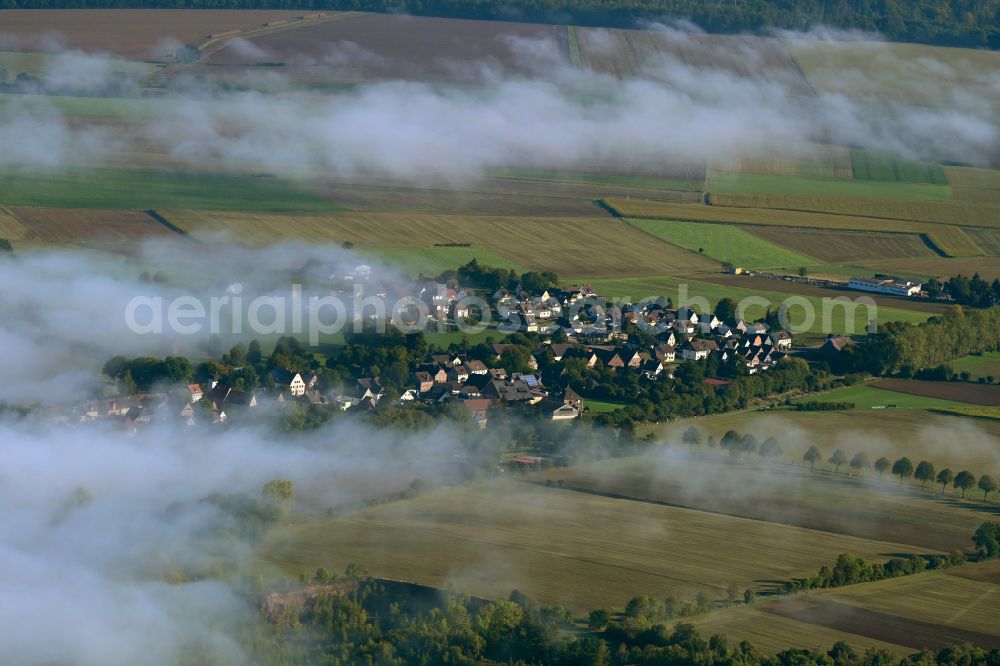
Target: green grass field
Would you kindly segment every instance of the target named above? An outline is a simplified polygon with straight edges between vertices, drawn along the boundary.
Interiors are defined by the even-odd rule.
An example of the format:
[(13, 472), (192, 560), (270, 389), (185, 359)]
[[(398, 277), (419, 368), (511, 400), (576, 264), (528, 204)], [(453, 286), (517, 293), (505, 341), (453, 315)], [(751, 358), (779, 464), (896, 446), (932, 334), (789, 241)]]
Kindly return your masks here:
[(416, 277), (421, 274), (428, 276), (435, 276), (449, 269), (454, 269), (475, 259), (481, 264), (524, 272), (526, 268), (518, 263), (482, 247), (410, 247), (356, 248), (360, 253), (371, 254), (401, 274)]
[(273, 530), (261, 547), (263, 557), (291, 573), (314, 571), (321, 566), (340, 571), (350, 562), (363, 564), (372, 575), (406, 580), (439, 587), (453, 586), (468, 593), (489, 597), (504, 597), (517, 588), (542, 604), (562, 604), (578, 612), (600, 607), (621, 608), (630, 597), (644, 593), (661, 598), (669, 594), (688, 600), (700, 591), (721, 599), (728, 584), (756, 588), (764, 581), (811, 573), (846, 550), (871, 558), (884, 558), (885, 553), (913, 550), (910, 546), (695, 511), (614, 499), (507, 480), (496, 480), (439, 489), (417, 498), (370, 507), (354, 514), (290, 525)]
[(282, 180), (244, 176), (99, 168), (28, 172), (8, 167), (0, 172), (0, 203), (12, 206), (30, 206), (60, 208), (146, 209), (170, 207), (215, 210), (252, 211), (334, 211), (342, 209), (329, 200), (304, 191)]
[(810, 266), (818, 263), (814, 260), (766, 241), (734, 226), (677, 221), (644, 220), (628, 220), (634, 226), (672, 244), (703, 253), (717, 260), (748, 268), (764, 268)]
[(710, 191), (741, 193), (770, 193), (856, 197), (868, 197), (910, 199), (948, 200), (951, 195), (949, 187), (945, 184), (892, 182), (869, 180), (851, 180), (839, 178), (817, 179), (729, 172), (709, 171), (708, 178), (708, 186)]
[(968, 356), (949, 362), (955, 371), (960, 373), (966, 371), (970, 373), (972, 379), (976, 380), (982, 377), (991, 376), (995, 378), (1000, 378), (1000, 352), (986, 352), (979, 355), (972, 356)]
[[(648, 297), (669, 296), (679, 305), (682, 294), (685, 298), (703, 297), (713, 309), (720, 298), (729, 297), (739, 301), (751, 297), (767, 299), (773, 308), (792, 296), (806, 299), (816, 314), (809, 331), (819, 334), (828, 332), (865, 331), (868, 324), (870, 313), (868, 308), (862, 307), (853, 308), (849, 315), (844, 307), (838, 306), (830, 311), (830, 316), (824, 322), (822, 297), (780, 292), (776, 290), (782, 283), (775, 282), (775, 291), (762, 291), (669, 276), (650, 277), (586, 279), (601, 296), (626, 298), (635, 301)], [(877, 307), (878, 321), (906, 321), (916, 323), (924, 321), (929, 317), (929, 313), (893, 307)], [(801, 307), (795, 306), (790, 311), (789, 316), (792, 324), (797, 326), (806, 323), (806, 316)], [(765, 309), (763, 305), (750, 303), (743, 314), (751, 319), (762, 317)]]
[(584, 402), (585, 407), (594, 412), (599, 413), (605, 413), (612, 412), (626, 406), (626, 403), (599, 400), (587, 398)]
[(825, 403), (836, 402), (847, 402), (854, 403), (856, 410), (888, 409), (889, 408), (922, 410), (939, 407), (961, 407), (964, 403), (885, 390), (869, 386), (854, 386), (837, 390), (817, 396), (809, 396), (802, 401), (813, 401)]
[(939, 165), (927, 164), (899, 159), (887, 154), (861, 149), (852, 149), (851, 154), (854, 178), (858, 180), (865, 180), (891, 182), (902, 182), (947, 185), (948, 181), (943, 167)]

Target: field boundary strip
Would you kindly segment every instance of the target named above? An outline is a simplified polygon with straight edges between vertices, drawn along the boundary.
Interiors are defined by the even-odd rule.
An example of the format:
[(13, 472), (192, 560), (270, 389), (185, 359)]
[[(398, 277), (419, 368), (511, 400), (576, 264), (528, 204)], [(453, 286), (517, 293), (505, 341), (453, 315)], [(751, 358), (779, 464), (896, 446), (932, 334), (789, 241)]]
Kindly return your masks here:
[(265, 25), (249, 30), (224, 31), (219, 33), (215, 33), (215, 37), (209, 35), (208, 39), (198, 46), (203, 57), (211, 55), (227, 47), (233, 39), (238, 38), (256, 37), (261, 35), (292, 30), (302, 27), (314, 25), (356, 17), (360, 12), (338, 12), (328, 15), (319, 14), (315, 16), (305, 15), (297, 19), (275, 25)]
[(576, 33), (574, 26), (567, 26), (567, 45), (569, 58), (572, 65), (578, 69), (582, 68), (579, 46)]

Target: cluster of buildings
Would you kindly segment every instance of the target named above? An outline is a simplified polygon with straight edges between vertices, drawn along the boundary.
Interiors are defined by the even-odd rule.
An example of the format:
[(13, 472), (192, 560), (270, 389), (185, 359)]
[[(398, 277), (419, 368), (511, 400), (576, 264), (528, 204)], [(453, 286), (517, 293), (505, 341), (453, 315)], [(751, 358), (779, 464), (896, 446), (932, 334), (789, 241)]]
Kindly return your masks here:
[[(686, 361), (696, 362), (715, 357), (719, 363), (743, 368), (749, 375), (769, 369), (789, 352), (793, 340), (785, 330), (770, 330), (764, 322), (724, 321), (715, 315), (700, 313), (689, 307), (673, 308), (666, 298), (634, 304), (605, 303), (589, 286), (548, 289), (533, 295), (521, 290), (498, 290), (486, 297), (501, 320), (519, 325), (517, 330), (547, 334), (552, 337), (531, 351), (526, 373), (510, 373), (503, 369), (503, 355), (510, 344), (494, 344), (487, 358), (473, 358), (460, 354), (435, 354), (412, 366), (404, 388), (392, 397), (402, 403), (437, 405), (453, 402), (465, 407), (479, 426), (485, 429), (490, 409), (503, 405), (530, 405), (540, 417), (558, 421), (576, 419), (584, 410), (584, 400), (572, 389), (549, 391), (539, 375), (540, 362), (562, 364), (576, 358), (584, 368), (639, 372), (644, 380), (653, 381), (664, 375), (672, 377), (675, 364)], [(234, 411), (302, 404), (346, 411), (374, 409), (387, 394), (378, 377), (357, 376), (351, 385), (321, 391), (319, 375), (276, 368), (265, 383), (275, 388), (246, 390), (212, 381), (210, 385), (189, 384), (184, 391), (82, 403), (58, 413), (55, 418), (67, 422), (118, 420), (126, 427), (134, 427), (158, 419), (172, 419), (191, 424), (201, 421), (226, 423)], [(452, 323), (469, 315), (463, 304), (470, 292), (432, 282), (418, 289), (417, 295), (427, 305), (431, 316)], [(360, 266), (350, 275), (354, 281), (372, 284), (368, 266)], [(636, 342), (644, 337), (629, 336), (636, 329), (647, 334), (644, 345)]]

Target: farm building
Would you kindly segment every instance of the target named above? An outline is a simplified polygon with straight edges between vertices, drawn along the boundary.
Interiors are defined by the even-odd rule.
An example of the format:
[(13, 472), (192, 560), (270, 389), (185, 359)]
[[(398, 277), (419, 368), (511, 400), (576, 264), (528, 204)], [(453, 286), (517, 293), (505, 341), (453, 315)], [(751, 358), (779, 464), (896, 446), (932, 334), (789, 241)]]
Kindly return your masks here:
[(922, 288), (921, 284), (908, 281), (905, 282), (894, 279), (871, 280), (860, 278), (851, 278), (846, 285), (850, 288), (863, 291), (908, 297), (918, 295)]

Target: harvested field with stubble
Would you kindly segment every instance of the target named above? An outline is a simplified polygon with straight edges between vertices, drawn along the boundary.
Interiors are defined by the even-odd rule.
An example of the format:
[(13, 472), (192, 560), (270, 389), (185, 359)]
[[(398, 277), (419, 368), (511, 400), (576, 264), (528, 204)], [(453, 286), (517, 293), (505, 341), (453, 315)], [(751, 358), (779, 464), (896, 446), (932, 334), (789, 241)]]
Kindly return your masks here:
[(787, 40), (786, 44), (794, 60), (810, 83), (818, 92), (840, 94), (856, 99), (900, 102), (919, 106), (950, 107), (956, 96), (975, 96), (994, 103), (1000, 100), (1000, 94), (994, 84), (993, 74), (1000, 66), (1000, 54), (994, 51), (875, 41)]
[(898, 234), (839, 231), (803, 230), (772, 227), (748, 227), (746, 231), (759, 238), (811, 257), (823, 263), (840, 263), (853, 261), (916, 257), (939, 257), (936, 252), (916, 234)]
[(984, 228), (1000, 228), (1000, 205), (996, 205), (959, 201), (919, 201), (915, 200), (771, 193), (712, 193), (712, 203), (719, 206), (750, 207), (784, 210), (840, 214), (844, 215)]
[(1000, 257), (1000, 230), (984, 229), (971, 229), (966, 229), (966, 233), (981, 247), (989, 254), (996, 257)]
[(898, 233), (922, 234), (944, 255), (951, 257), (981, 256), (984, 251), (959, 227), (946, 225), (825, 213), (806, 212), (750, 207), (733, 207), (717, 205), (706, 205), (610, 198), (603, 202), (620, 217), (632, 218), (685, 220), (699, 222), (724, 222), (764, 226), (864, 231), (875, 231)]
[(1000, 170), (962, 167), (945, 167), (945, 171), (955, 199), (979, 202), (1000, 204)]
[(894, 481), (880, 482), (869, 469), (863, 479), (809, 470), (784, 458), (777, 462), (764, 462), (751, 455), (738, 461), (718, 449), (707, 449), (704, 444), (692, 452), (679, 443), (655, 448), (643, 456), (603, 461), (532, 475), (539, 483), (551, 479), (566, 489), (647, 503), (668, 505), (870, 539), (883, 539), (913, 545), (911, 552), (948, 551), (968, 548), (970, 536), (982, 520), (982, 514), (939, 494), (897, 491)]
[(986, 406), (1000, 406), (1000, 386), (966, 382), (948, 382), (926, 381), (910, 379), (890, 379), (877, 380), (873, 385), (883, 389), (913, 395), (954, 401)]
[(857, 262), (857, 266), (862, 266), (882, 273), (906, 276), (908, 275), (934, 277), (945, 279), (960, 273), (969, 276), (978, 273), (984, 278), (991, 281), (996, 278), (1000, 278), (1000, 262), (995, 256), (974, 258), (917, 258), (877, 260)]
[[(129, 243), (149, 239), (179, 238), (177, 234), (158, 222), (143, 211), (82, 209), (53, 209), (24, 207), (8, 209), (8, 213), (22, 229), (21, 233), (7, 237), (11, 240), (27, 243), (79, 245)], [(0, 208), (0, 237), (4, 237), (6, 226), (3, 221), (4, 215)]]
[(728, 171), (775, 176), (785, 176), (803, 178), (841, 178), (850, 180), (854, 178), (851, 151), (843, 146), (804, 146), (801, 151), (803, 155), (786, 157), (779, 155), (768, 157), (747, 158), (732, 162), (715, 162), (710, 167), (715, 171)]
[(740, 78), (778, 83), (793, 94), (810, 98), (812, 92), (784, 47), (778, 40), (748, 36), (699, 34), (666, 29), (636, 30), (589, 28), (576, 27), (575, 31), (582, 65), (588, 69), (622, 78), (628, 78), (641, 75), (657, 78), (657, 68), (668, 62), (679, 62), (695, 69), (720, 70)]
[(212, 34), (236, 29), (245, 30), (258, 27), (270, 21), (292, 19), (302, 15), (301, 11), (276, 10), (152, 9), (7, 9), (0, 11), (0, 48), (14, 48), (46, 51), (56, 47), (108, 53), (125, 58), (144, 60), (172, 55), (172, 50), (161, 48), (171, 39), (176, 42), (201, 44)]
[(439, 81), (472, 80), (481, 76), (481, 67), (489, 67), (512, 73), (529, 73), (537, 62), (522, 55), (519, 43), (527, 40), (534, 44), (548, 42), (546, 52), (568, 63), (564, 28), (549, 25), (382, 14), (357, 14), (346, 20), (324, 22), (247, 38), (252, 48), (231, 45), (210, 56), (208, 63), (227, 65), (251, 65), (260, 62), (283, 63), (298, 68), (323, 68), (328, 76), (338, 80), (403, 79)]
[(437, 587), (453, 585), (466, 592), (487, 597), (507, 597), (515, 587), (542, 604), (560, 604), (579, 612), (601, 607), (620, 608), (635, 594), (689, 599), (702, 590), (717, 600), (723, 598), (728, 584), (763, 589), (772, 581), (814, 573), (821, 565), (833, 561), (840, 552), (849, 551), (868, 558), (885, 559), (888, 553), (912, 551), (913, 546), (832, 534), (777, 524), (598, 496), (505, 480), (439, 489), (417, 498), (367, 508), (357, 513), (276, 528), (260, 548), (263, 557), (293, 574), (323, 566), (340, 571), (349, 563), (363, 563), (372, 575), (413, 581)]
[(672, 270), (679, 272), (717, 268), (717, 263), (700, 255), (657, 240), (619, 220), (604, 218), (536, 217), (512, 217), (481, 215), (438, 215), (395, 213), (348, 213), (325, 215), (278, 215), (184, 211), (161, 211), (164, 216), (179, 228), (199, 239), (210, 240), (228, 235), (247, 244), (270, 244), (288, 240), (339, 243), (350, 241), (360, 248), (398, 247), (403, 246), (425, 247), (448, 243), (466, 243), (479, 246), (533, 270), (549, 270), (561, 275), (640, 275)]
[(748, 639), (764, 650), (783, 649), (790, 645), (828, 649), (832, 636), (844, 640), (859, 650), (869, 647), (887, 647), (899, 655), (923, 648), (936, 649), (949, 644), (971, 642), (987, 648), (1000, 647), (1000, 633), (995, 616), (1000, 606), (1000, 564), (994, 560), (945, 570), (828, 590), (786, 598), (760, 601), (750, 606), (740, 606), (712, 613), (694, 620), (694, 624), (705, 633), (722, 631), (734, 639)]
[(560, 196), (557, 191), (550, 196), (513, 194), (501, 192), (462, 190), (438, 190), (399, 186), (366, 184), (347, 184), (337, 183), (309, 189), (341, 204), (352, 211), (379, 213), (391, 212), (402, 213), (499, 215), (503, 216), (584, 217), (606, 218), (607, 213), (595, 205), (589, 197)]
[(303, 183), (308, 191), (342, 204), (350, 209), (365, 212), (458, 213), (500, 215), (606, 217), (608, 213), (593, 202), (606, 196), (682, 202), (698, 202), (701, 196), (699, 191), (662, 189), (637, 184), (637, 179), (625, 177), (623, 182), (603, 174), (593, 174), (593, 180), (540, 180), (486, 175), (468, 183), (458, 183), (447, 189), (419, 187), (395, 182), (363, 180), (357, 183)]

